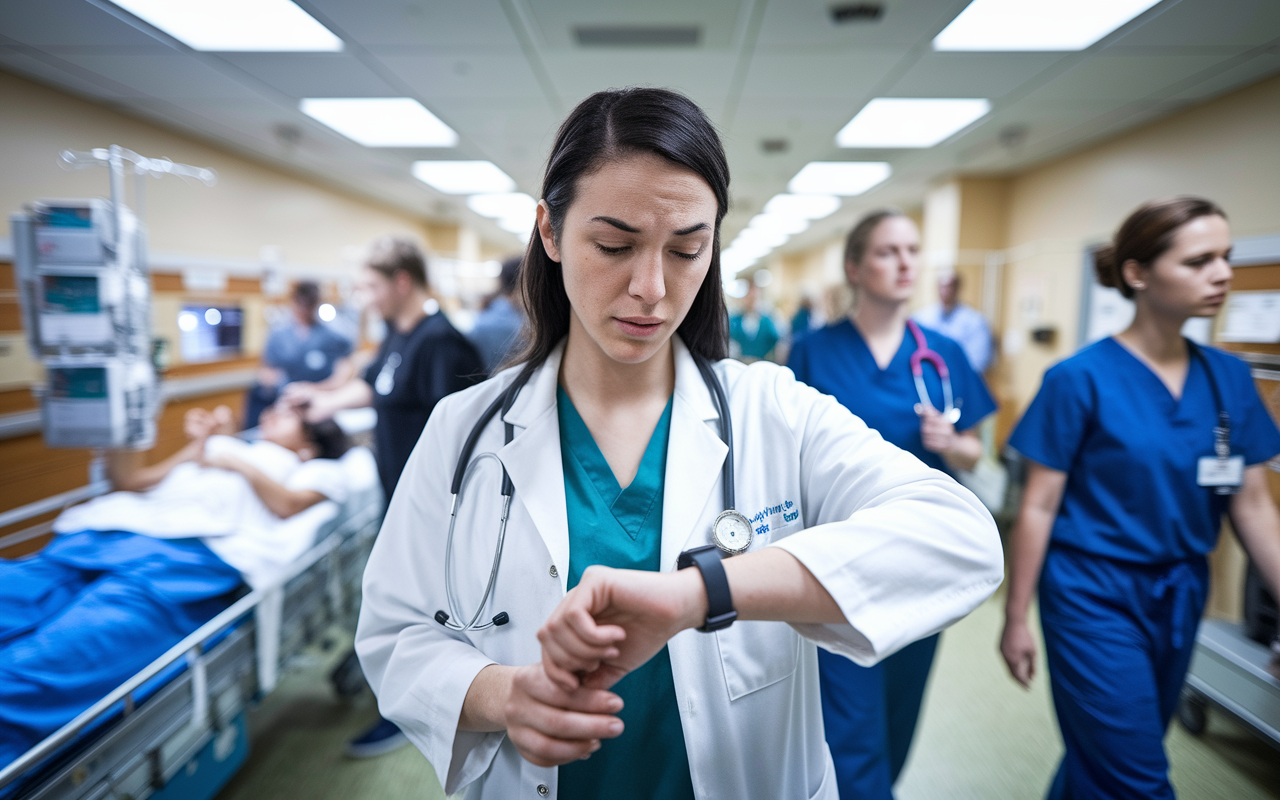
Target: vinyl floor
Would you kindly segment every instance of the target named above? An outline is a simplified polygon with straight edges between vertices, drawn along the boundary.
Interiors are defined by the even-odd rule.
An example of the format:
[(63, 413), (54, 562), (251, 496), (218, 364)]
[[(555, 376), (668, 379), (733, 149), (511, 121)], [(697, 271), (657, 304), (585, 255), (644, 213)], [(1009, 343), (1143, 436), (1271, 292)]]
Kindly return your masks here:
[[(1024, 691), (1007, 676), (995, 646), (1002, 619), (1002, 599), (997, 596), (943, 635), (913, 752), (897, 788), (897, 800), (1031, 800), (1042, 797), (1062, 751), (1044, 673), (1038, 675), (1030, 691)], [(328, 668), (341, 656), (347, 643), (336, 639), (327, 651), (315, 650), (283, 680), (278, 690), (251, 713), (251, 752), (247, 764), (219, 795), (219, 800), (248, 800), (283, 797), (384, 800), (443, 800), (444, 794), (428, 762), (411, 746), (372, 760), (351, 760), (342, 755), (342, 743), (371, 725), (377, 715), (368, 691), (351, 700), (336, 699), (327, 681)], [(1219, 714), (1211, 714), (1207, 732), (1197, 739), (1174, 723), (1166, 740), (1173, 782), (1181, 800), (1280, 800), (1280, 753)]]

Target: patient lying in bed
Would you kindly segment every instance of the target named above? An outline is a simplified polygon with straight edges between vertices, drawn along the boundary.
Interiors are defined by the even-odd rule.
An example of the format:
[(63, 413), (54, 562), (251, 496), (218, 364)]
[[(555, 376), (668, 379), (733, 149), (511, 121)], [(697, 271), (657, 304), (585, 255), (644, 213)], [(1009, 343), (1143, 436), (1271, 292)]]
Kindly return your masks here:
[(19, 560), (0, 560), (0, 768), (76, 716), (229, 605), (232, 593), (245, 581), (257, 586), (312, 545), (318, 524), (308, 510), (327, 500), (343, 503), (352, 485), (350, 461), (369, 452), (360, 449), (344, 456), (350, 445), (335, 423), (308, 424), (294, 409), (272, 408), (261, 417), (261, 440), (251, 443), (223, 435), (232, 431), (230, 411), (224, 408), (189, 412), (185, 421), (189, 444), (159, 465), (142, 466), (134, 453), (111, 454), (108, 471), (117, 491), (66, 511), (53, 524), (57, 536), (39, 554)]

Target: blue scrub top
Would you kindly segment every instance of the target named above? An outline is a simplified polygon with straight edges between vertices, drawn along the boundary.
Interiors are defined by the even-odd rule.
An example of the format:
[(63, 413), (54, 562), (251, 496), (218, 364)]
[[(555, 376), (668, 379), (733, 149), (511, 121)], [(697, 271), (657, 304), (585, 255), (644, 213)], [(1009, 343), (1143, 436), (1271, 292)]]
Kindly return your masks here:
[[(564, 389), (557, 387), (557, 395), (570, 550), (568, 588), (576, 587), (588, 565), (599, 564), (615, 568), (659, 571), (666, 456), (672, 407), (670, 399), (656, 426), (633, 481), (623, 490)], [(692, 800), (694, 796), (668, 650), (666, 647), (641, 667), (628, 674), (611, 689), (625, 701), (619, 716), (626, 726), (620, 738), (602, 741), (602, 748), (584, 761), (574, 761), (559, 768), (559, 799), (570, 800), (607, 797), (622, 800), (657, 798)]]
[(318, 382), (328, 378), (332, 373), (337, 361), (351, 354), (353, 346), (349, 340), (321, 322), (308, 327), (306, 337), (301, 336), (299, 325), (291, 321), (272, 330), (263, 351), (262, 360), (267, 366), (281, 370), (285, 373), (285, 382), (303, 381)]
[[(788, 362), (797, 379), (833, 397), (894, 445), (913, 454), (930, 467), (951, 473), (941, 455), (925, 450), (920, 431), (920, 420), (913, 408), (920, 402), (909, 364), (916, 347), (914, 338), (905, 330), (902, 345), (884, 370), (880, 369), (864, 340), (851, 321), (847, 318), (801, 338), (793, 346)], [(940, 354), (949, 368), (954, 400), (962, 412), (955, 429), (962, 432), (971, 428), (996, 409), (996, 405), (980, 375), (973, 370), (959, 344), (929, 328), (922, 328), (929, 348)], [(935, 408), (943, 408), (942, 383), (934, 367), (926, 362), (922, 366), (925, 385)]]
[[(1192, 356), (1181, 398), (1176, 401), (1155, 373), (1117, 341), (1109, 337), (1091, 345), (1047, 371), (1039, 391), (1009, 440), (1010, 445), (1032, 460), (1068, 475), (1061, 506), (1050, 539), (1103, 557), (1142, 563), (1162, 563), (1202, 555), (1214, 549), (1229, 498), (1197, 484), (1197, 464), (1200, 457), (1213, 455), (1217, 410), (1208, 376), (1200, 359)], [(1246, 363), (1214, 348), (1201, 347), (1230, 416), (1232, 450), (1252, 466), (1280, 453), (1280, 433), (1260, 400)]]

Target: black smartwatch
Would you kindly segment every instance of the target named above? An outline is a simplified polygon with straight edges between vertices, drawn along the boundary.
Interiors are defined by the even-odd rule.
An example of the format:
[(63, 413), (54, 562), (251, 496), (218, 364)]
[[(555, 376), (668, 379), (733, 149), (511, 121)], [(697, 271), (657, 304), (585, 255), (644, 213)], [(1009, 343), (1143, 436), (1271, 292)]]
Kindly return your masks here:
[(677, 559), (677, 569), (683, 569), (693, 565), (697, 567), (704, 582), (708, 603), (708, 611), (704, 625), (696, 629), (703, 632), (712, 632), (729, 627), (737, 618), (737, 613), (733, 606), (731, 594), (720, 551), (715, 545), (706, 545), (682, 552)]

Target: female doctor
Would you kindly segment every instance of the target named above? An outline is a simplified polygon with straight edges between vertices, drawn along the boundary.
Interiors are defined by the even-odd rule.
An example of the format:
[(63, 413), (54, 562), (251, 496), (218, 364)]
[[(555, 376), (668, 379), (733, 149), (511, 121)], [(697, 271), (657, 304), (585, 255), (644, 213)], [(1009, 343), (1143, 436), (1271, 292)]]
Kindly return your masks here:
[[(916, 456), (927, 465), (951, 474), (954, 469), (972, 469), (982, 453), (982, 444), (972, 429), (996, 408), (983, 380), (971, 367), (959, 343), (908, 320), (907, 309), (918, 275), (919, 233), (912, 219), (893, 209), (866, 214), (848, 234), (845, 251), (846, 276), (858, 295), (850, 316), (805, 337), (794, 345), (788, 364), (798, 380), (832, 396), (890, 442)], [(832, 651), (818, 653), (826, 737), (834, 758), (841, 796), (866, 800), (890, 800), (909, 751), (939, 636), (933, 635), (911, 644), (871, 667), (860, 665)], [(942, 362), (922, 360), (931, 349)]]
[(1223, 512), (1273, 590), (1280, 589), (1280, 517), (1268, 491), (1265, 461), (1280, 453), (1280, 434), (1260, 400), (1246, 364), (1227, 353), (1192, 343), (1180, 334), (1186, 319), (1214, 315), (1225, 300), (1232, 276), (1230, 231), (1222, 210), (1206, 199), (1182, 197), (1148, 203), (1129, 216), (1110, 244), (1095, 254), (1098, 281), (1135, 300), (1135, 317), (1126, 331), (1094, 343), (1047, 371), (1039, 391), (1009, 441), (1032, 462), (1013, 539), (1010, 580), (1001, 650), (1012, 675), (1026, 687), (1036, 671), (1036, 644), (1026, 619), (1036, 580), (1053, 697), (1066, 752), (1049, 792), (1049, 798), (1173, 798), (1163, 740), (1183, 687), (1207, 593), (1206, 554), (1216, 546)]
[[(886, 442), (841, 406), (772, 365), (728, 362), (718, 247), (719, 227), (728, 206), (728, 169), (719, 137), (701, 110), (684, 96), (652, 88), (592, 94), (563, 123), (550, 157), (522, 281), (530, 322), (522, 365), (441, 401), (409, 461), (368, 565), (356, 647), (383, 714), (398, 724), (434, 766), (448, 794), (470, 786), (469, 798), (837, 798), (831, 760), (823, 741), (815, 643), (868, 664), (955, 621), (992, 593), (1002, 578), (1002, 551), (991, 518), (969, 492)], [(451, 478), (473, 428), (477, 436), (450, 546)], [(513, 490), (500, 560), (494, 558), (504, 512), (503, 474)], [(715, 525), (729, 504), (744, 516)]]

